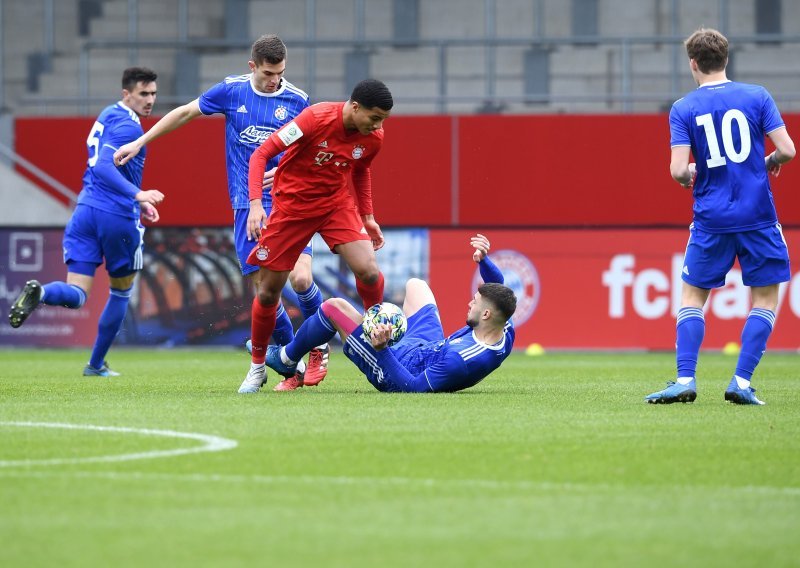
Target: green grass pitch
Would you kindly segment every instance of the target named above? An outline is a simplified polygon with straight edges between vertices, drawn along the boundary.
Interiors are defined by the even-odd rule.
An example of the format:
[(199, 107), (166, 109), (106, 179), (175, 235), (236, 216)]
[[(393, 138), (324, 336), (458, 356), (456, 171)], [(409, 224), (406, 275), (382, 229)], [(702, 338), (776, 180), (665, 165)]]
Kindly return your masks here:
[[(389, 395), (377, 393), (338, 351), (332, 355), (330, 376), (318, 387), (287, 393), (273, 393), (274, 374), (266, 391), (252, 396), (235, 394), (249, 364), (246, 355), (234, 351), (116, 350), (109, 357), (122, 377), (110, 379), (80, 377), (87, 354), (81, 351), (0, 351), (0, 567), (313, 566), (317, 567), (506, 566), (798, 566), (800, 555), (800, 356), (768, 352), (753, 382), (767, 407), (737, 407), (722, 401), (735, 358), (702, 353), (696, 404), (651, 406), (642, 399), (674, 375), (671, 354), (550, 354), (540, 357), (512, 356), (499, 371), (472, 390), (450, 395)], [(237, 442), (235, 449), (159, 457), (157, 452), (200, 448), (204, 441), (142, 433), (24, 426), (21, 422), (103, 426), (212, 435)]]

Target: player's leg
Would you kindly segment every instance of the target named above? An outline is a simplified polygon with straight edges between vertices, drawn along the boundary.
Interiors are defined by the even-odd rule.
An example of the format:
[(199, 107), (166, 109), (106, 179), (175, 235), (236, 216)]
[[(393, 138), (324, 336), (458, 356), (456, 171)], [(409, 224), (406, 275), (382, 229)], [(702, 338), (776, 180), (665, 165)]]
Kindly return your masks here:
[(336, 253), (340, 254), (355, 276), (357, 291), (362, 300), (365, 309), (383, 301), (384, 283), (384, 278), (378, 267), (377, 260), (371, 242), (367, 240), (358, 240), (337, 245), (334, 249)]
[[(305, 320), (314, 316), (321, 305), (323, 300), (321, 292), (313, 279), (312, 272), (312, 262), (313, 250), (312, 245), (310, 241), (298, 259), (293, 270), (290, 274), (289, 278), (291, 286), (297, 295), (299, 306)], [(284, 381), (275, 386), (275, 390), (294, 390), (288, 387), (295, 385), (300, 386), (316, 386), (324, 379), (327, 373), (330, 353), (330, 348), (327, 342), (316, 346), (309, 351), (308, 360), (302, 384), (295, 380), (290, 384)], [(290, 342), (280, 343), (284, 346)]]
[(725, 282), (725, 276), (735, 261), (735, 243), (729, 236), (705, 233), (692, 228), (687, 246), (682, 274), (683, 283), (680, 308), (677, 315), (676, 328), (676, 357), (677, 377), (674, 382), (669, 382), (666, 389), (648, 395), (644, 400), (654, 404), (668, 404), (678, 402), (693, 402), (696, 398), (696, 371), (699, 353), (705, 333), (705, 325), (703, 309), (712, 288), (723, 286)]
[(326, 219), (324, 224), (317, 231), (333, 251), (342, 256), (356, 278), (356, 287), (365, 309), (383, 301), (384, 283), (384, 278), (378, 267), (376, 256), (369, 236), (364, 229), (363, 223), (356, 209), (340, 210)]
[(116, 376), (119, 374), (110, 370), (105, 358), (110, 348), (121, 329), (129, 304), (136, 275), (143, 267), (144, 227), (139, 220), (110, 214), (96, 212), (96, 222), (98, 239), (101, 244), (110, 281), (109, 297), (98, 321), (98, 331), (89, 361), (82, 374), (89, 376)]
[[(259, 266), (247, 262), (248, 257), (256, 243), (247, 239), (247, 220), (250, 209), (235, 209), (234, 214), (234, 242), (242, 276), (245, 278), (254, 294), (257, 292), (259, 273)], [(282, 303), (277, 307), (276, 322), (272, 337), (275, 342), (282, 345), (291, 341), (294, 333), (292, 322)], [(248, 351), (252, 351), (252, 347), (248, 347)]]
[(436, 305), (436, 301), (434, 295), (427, 282), (417, 278), (412, 278), (407, 281), (405, 289), (405, 299), (402, 307), (405, 315), (409, 318), (415, 314), (423, 307), (430, 304)]
[(734, 374), (725, 392), (725, 400), (739, 404), (753, 404), (760, 405), (764, 403), (756, 398), (755, 391), (750, 385), (752, 376), (764, 353), (775, 323), (775, 311), (778, 302), (779, 284), (751, 288), (752, 307), (743, 327), (741, 337), (741, 349)]
[(734, 374), (725, 393), (725, 399), (733, 403), (760, 405), (764, 403), (754, 396), (755, 390), (750, 385), (752, 376), (766, 349), (768, 340), (774, 327), (779, 296), (779, 284), (792, 278), (787, 247), (780, 226), (776, 226), (738, 234), (738, 254), (742, 271), (743, 283), (751, 288), (752, 308), (744, 324), (741, 337), (741, 349)]
[(66, 307), (72, 309), (77, 309), (83, 306), (89, 294), (95, 270), (103, 261), (101, 246), (97, 239), (95, 222), (92, 208), (78, 205), (65, 229), (63, 241), (64, 260), (68, 267), (67, 281), (54, 281), (43, 285), (37, 280), (29, 280), (13, 303), (9, 313), (10, 326), (19, 328), (40, 304)]

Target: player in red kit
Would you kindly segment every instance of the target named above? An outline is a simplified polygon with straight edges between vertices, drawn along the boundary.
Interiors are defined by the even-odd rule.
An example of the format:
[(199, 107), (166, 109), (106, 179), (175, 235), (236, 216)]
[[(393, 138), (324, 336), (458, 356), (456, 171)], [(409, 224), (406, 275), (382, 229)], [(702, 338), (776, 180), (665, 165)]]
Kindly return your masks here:
[[(384, 238), (373, 214), (370, 166), (381, 147), (384, 135), (382, 125), (393, 105), (391, 93), (382, 82), (371, 79), (358, 83), (347, 102), (313, 104), (271, 136), (251, 155), (249, 167), (249, 197), (248, 238), (259, 241), (248, 258), (248, 263), (260, 266), (258, 290), (252, 306), (252, 364), (243, 384), (262, 386), (266, 381), (265, 355), (269, 338), (274, 328), (280, 293), (299, 255), (315, 233), (319, 233), (331, 250), (342, 257), (355, 275), (357, 290), (366, 308), (383, 300), (384, 280), (374, 253), (384, 245)], [(261, 203), (263, 176), (267, 161), (285, 151), (276, 171), (272, 190), (273, 208), (268, 220)], [(281, 390), (291, 390), (303, 385), (301, 378), (291, 376), (281, 383)], [(355, 200), (349, 184), (351, 178), (355, 193)]]

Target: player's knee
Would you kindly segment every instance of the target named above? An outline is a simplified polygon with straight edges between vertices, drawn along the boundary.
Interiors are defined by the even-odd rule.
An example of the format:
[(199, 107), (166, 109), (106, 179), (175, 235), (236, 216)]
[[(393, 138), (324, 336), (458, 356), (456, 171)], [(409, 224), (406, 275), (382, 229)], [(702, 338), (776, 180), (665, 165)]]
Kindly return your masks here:
[(303, 292), (309, 289), (313, 282), (311, 273), (304, 270), (296, 270), (290, 273), (289, 279), (292, 289), (297, 292)]

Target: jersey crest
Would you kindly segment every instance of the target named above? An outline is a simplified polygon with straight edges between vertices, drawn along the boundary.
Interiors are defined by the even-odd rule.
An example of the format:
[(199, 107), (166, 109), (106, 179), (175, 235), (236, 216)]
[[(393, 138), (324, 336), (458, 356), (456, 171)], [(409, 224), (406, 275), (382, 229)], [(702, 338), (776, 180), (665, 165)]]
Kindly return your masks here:
[(274, 112), (274, 116), (277, 120), (281, 121), (285, 120), (288, 115), (288, 111), (285, 107), (281, 105), (276, 108)]
[(359, 159), (364, 155), (365, 147), (361, 145), (357, 145), (353, 148), (352, 155), (353, 159)]

